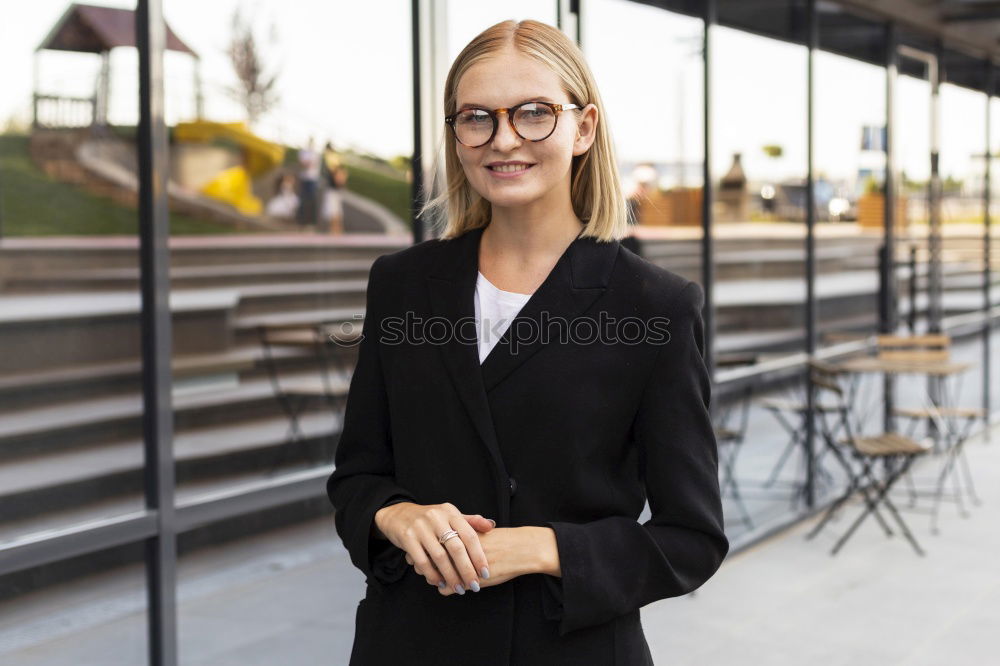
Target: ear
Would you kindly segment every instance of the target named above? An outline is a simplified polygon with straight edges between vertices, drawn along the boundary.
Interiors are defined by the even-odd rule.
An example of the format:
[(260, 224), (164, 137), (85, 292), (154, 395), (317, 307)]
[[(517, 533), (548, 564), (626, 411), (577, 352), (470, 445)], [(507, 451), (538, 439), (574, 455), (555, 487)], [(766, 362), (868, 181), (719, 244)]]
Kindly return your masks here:
[(586, 105), (578, 116), (577, 129), (573, 149), (573, 156), (583, 155), (591, 146), (596, 138), (596, 132), (599, 119), (599, 113), (595, 104), (591, 103)]

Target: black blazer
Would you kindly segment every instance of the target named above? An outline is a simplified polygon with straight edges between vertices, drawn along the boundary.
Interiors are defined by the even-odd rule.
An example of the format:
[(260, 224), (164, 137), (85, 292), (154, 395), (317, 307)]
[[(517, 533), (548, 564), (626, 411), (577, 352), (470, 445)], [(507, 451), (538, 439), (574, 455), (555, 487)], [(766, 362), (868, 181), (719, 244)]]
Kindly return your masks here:
[[(480, 366), (475, 331), (474, 298), (481, 227), (450, 240), (431, 239), (376, 259), (371, 269), (362, 339), (328, 491), (338, 532), (355, 565), (367, 576), (367, 592), (357, 609), (351, 665), (652, 665), (638, 609), (656, 600), (690, 593), (714, 575), (728, 551), (720, 497), (717, 451), (709, 410), (711, 385), (704, 359), (703, 291), (698, 284), (649, 263), (618, 243), (577, 236)], [(549, 526), (555, 530), (563, 576), (528, 574), (480, 591), (443, 597), (405, 562), (403, 550), (371, 536), (374, 512), (395, 498), (426, 504), (450, 502), (463, 512), (495, 519), (498, 527)], [(619, 333), (618, 341), (588, 339), (583, 326), (569, 339), (559, 337), (551, 319), (572, 323), (578, 316), (600, 327), (600, 317), (638, 321), (610, 329)], [(637, 322), (670, 321), (635, 342)], [(637, 522), (648, 497), (652, 517), (645, 524)], [(538, 336), (549, 320), (551, 337)], [(410, 313), (407, 329), (400, 323)]]

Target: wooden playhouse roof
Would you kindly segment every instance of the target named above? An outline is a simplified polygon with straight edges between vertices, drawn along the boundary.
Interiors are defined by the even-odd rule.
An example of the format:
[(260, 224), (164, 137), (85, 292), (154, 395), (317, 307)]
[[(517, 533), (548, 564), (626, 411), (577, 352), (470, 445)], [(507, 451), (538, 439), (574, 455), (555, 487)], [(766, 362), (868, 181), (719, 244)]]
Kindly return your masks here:
[[(73, 3), (64, 13), (36, 50), (56, 50), (92, 53), (102, 53), (120, 46), (136, 46), (135, 35), (135, 15), (134, 10)], [(166, 49), (186, 53), (196, 57), (196, 53), (176, 36), (168, 24), (166, 30)]]

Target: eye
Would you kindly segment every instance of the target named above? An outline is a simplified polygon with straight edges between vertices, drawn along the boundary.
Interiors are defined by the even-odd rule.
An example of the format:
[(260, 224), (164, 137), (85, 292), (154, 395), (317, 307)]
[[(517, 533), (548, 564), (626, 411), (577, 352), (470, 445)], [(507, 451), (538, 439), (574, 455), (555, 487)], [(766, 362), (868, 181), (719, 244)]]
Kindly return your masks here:
[(461, 124), (465, 125), (488, 124), (492, 122), (488, 112), (481, 109), (466, 109), (459, 113), (456, 120)]

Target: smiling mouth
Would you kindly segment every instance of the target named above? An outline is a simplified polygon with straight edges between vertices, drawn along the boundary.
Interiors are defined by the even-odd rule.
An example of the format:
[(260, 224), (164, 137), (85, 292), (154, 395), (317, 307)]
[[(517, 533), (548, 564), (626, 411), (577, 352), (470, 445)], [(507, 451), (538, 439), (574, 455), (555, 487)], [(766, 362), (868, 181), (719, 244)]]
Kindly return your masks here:
[(486, 167), (490, 170), (501, 173), (513, 173), (527, 170), (533, 167), (535, 165), (525, 165), (504, 165), (495, 167), (491, 166)]

